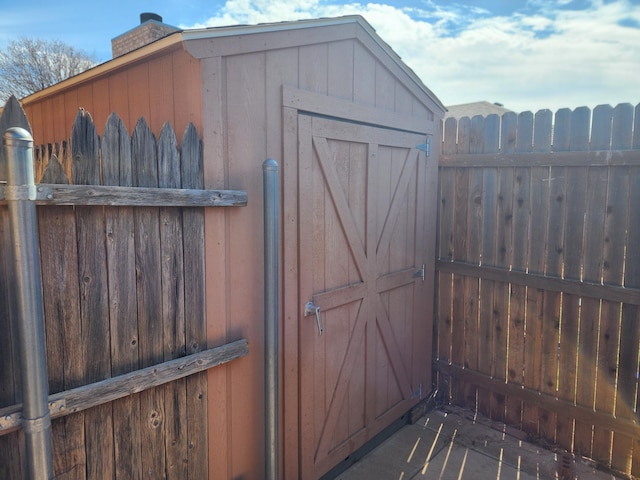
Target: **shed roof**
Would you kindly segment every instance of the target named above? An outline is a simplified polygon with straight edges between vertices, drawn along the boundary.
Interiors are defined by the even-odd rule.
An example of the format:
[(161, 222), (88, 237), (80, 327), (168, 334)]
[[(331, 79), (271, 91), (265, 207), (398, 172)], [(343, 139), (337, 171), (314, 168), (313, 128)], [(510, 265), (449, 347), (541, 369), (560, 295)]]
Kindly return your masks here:
[[(446, 108), (436, 96), (422, 81), (409, 66), (404, 63), (399, 55), (376, 33), (374, 29), (360, 14), (340, 17), (290, 21), (252, 25), (240, 25), (183, 30), (179, 31), (139, 48), (119, 57), (112, 59), (64, 81), (28, 96), (23, 100), (32, 101), (47, 96), (59, 89), (88, 80), (94, 77), (122, 67), (130, 63), (137, 62), (155, 54), (162, 50), (177, 46), (186, 42), (197, 40), (230, 37), (239, 37), (261, 33), (276, 33), (311, 28), (336, 26), (349, 24), (361, 27), (364, 31), (408, 77), (418, 88), (422, 91), (445, 113)], [(324, 41), (331, 41), (329, 37)]]

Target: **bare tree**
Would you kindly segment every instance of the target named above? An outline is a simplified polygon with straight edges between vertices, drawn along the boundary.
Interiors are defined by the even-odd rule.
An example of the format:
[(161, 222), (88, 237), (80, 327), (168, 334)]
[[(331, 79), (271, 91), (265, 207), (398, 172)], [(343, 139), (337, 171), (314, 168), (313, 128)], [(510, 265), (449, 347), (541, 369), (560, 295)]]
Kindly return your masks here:
[(27, 38), (22, 38), (8, 44), (5, 50), (0, 52), (0, 106), (4, 104), (11, 94), (18, 98), (22, 98), (86, 70), (97, 64), (93, 57), (60, 41), (55, 41)]

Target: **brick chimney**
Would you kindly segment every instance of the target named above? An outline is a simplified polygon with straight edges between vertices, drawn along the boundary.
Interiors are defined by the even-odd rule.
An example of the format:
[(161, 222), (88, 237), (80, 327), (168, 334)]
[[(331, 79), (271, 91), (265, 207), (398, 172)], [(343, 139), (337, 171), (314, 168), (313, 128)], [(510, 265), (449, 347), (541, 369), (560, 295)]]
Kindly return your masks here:
[(162, 23), (162, 17), (154, 13), (140, 13), (140, 25), (111, 40), (112, 46), (112, 57), (115, 58), (130, 52), (146, 45), (175, 32), (181, 29)]

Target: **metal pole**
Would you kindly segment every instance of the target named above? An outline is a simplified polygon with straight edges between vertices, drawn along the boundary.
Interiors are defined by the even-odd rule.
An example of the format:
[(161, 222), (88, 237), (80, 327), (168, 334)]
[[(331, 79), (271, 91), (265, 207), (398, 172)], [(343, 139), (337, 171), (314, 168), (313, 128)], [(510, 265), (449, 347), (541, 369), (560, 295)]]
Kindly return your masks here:
[(28, 478), (48, 480), (54, 478), (51, 442), (51, 424), (48, 406), (48, 390), (45, 349), (43, 298), (36, 209), (35, 203), (36, 195), (33, 166), (33, 140), (29, 132), (21, 128), (14, 127), (7, 130), (3, 136), (3, 144), (6, 151), (8, 174), (5, 196), (8, 204), (15, 271), (18, 314), (18, 333), (23, 399), (22, 422), (25, 438)]
[(278, 464), (279, 455), (278, 450), (279, 443), (278, 434), (278, 287), (278, 217), (279, 205), (278, 166), (277, 162), (268, 158), (263, 164), (264, 202), (264, 283), (265, 333), (265, 447), (266, 451), (265, 478), (269, 480), (277, 480), (279, 471)]

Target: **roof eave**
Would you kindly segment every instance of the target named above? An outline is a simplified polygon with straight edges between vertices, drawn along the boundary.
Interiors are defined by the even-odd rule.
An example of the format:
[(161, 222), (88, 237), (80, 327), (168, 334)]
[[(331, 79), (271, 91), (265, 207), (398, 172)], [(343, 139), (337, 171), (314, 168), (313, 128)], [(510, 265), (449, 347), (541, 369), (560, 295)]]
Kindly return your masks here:
[(124, 66), (153, 55), (162, 50), (181, 44), (183, 43), (182, 32), (176, 32), (156, 41), (113, 59), (109, 60), (83, 72), (23, 98), (20, 102), (27, 103), (39, 100), (71, 86), (76, 85), (93, 78), (118, 69)]

